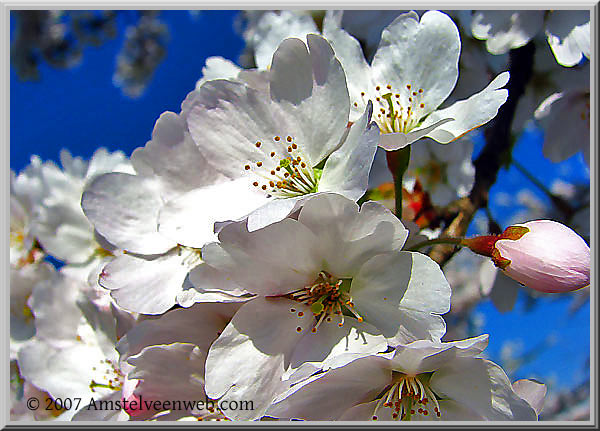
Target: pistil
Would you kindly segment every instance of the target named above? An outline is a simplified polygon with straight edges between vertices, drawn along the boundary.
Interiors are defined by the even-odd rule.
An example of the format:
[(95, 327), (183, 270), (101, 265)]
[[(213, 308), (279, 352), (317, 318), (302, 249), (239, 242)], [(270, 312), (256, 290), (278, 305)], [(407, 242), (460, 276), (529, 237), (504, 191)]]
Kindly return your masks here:
[(354, 305), (349, 291), (351, 281), (347, 279), (337, 279), (325, 271), (321, 271), (313, 284), (305, 287), (286, 296), (289, 298), (309, 306), (313, 314), (317, 321), (315, 325), (312, 329), (313, 334), (318, 328), (324, 320), (331, 321), (332, 316), (339, 316), (339, 321), (338, 326), (342, 327), (344, 323), (344, 309), (349, 311), (360, 323), (364, 319), (353, 309)]

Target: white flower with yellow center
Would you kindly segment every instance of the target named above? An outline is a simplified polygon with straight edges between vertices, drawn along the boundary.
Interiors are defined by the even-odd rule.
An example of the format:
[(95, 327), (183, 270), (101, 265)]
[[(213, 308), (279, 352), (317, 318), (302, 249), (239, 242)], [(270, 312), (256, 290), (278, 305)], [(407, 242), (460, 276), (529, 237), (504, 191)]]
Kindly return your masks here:
[(160, 225), (163, 232), (182, 238), (196, 236), (202, 227), (198, 222), (198, 214), (210, 212), (221, 217), (221, 221), (236, 220), (249, 213), (248, 226), (252, 231), (285, 217), (307, 197), (320, 192), (336, 192), (354, 200), (358, 199), (366, 192), (368, 175), (376, 150), (379, 132), (376, 126), (370, 122), (371, 108), (365, 106), (360, 117), (352, 127), (348, 127), (349, 99), (344, 72), (327, 41), (318, 35), (309, 34), (306, 42), (293, 38), (284, 40), (273, 56), (267, 91), (254, 88), (240, 81), (210, 80), (186, 98), (182, 106), (182, 117), (186, 118), (189, 131), (201, 153), (215, 170), (228, 179), (208, 187), (196, 189), (168, 203), (161, 215)]
[[(393, 352), (358, 359), (342, 367), (312, 376), (300, 382), (278, 397), (274, 404), (267, 412), (267, 416), (284, 419), (327, 420), (421, 421), (426, 420), (537, 420), (537, 408), (533, 407), (515, 391), (504, 371), (497, 365), (478, 356), (487, 347), (488, 335), (484, 335), (474, 338), (451, 342), (420, 340), (396, 348)], [(532, 393), (527, 399), (543, 398), (546, 386), (530, 381), (521, 381), (517, 386), (523, 386)]]
[(56, 398), (73, 400), (72, 408), (60, 418), (66, 420), (76, 411), (75, 398), (81, 398), (80, 408), (96, 395), (100, 396), (120, 390), (124, 382), (124, 374), (118, 363), (118, 355), (115, 349), (116, 337), (115, 321), (110, 310), (98, 308), (85, 294), (91, 289), (85, 282), (65, 276), (62, 272), (57, 272), (50, 278), (36, 284), (29, 302), (34, 316), (35, 335), (20, 348), (17, 358), (21, 374), (27, 381)]
[[(342, 365), (355, 358), (384, 351), (388, 346), (418, 339), (441, 339), (446, 329), (441, 315), (449, 310), (450, 289), (438, 265), (425, 255), (400, 251), (408, 235), (407, 230), (389, 210), (375, 202), (364, 203), (361, 208), (351, 200), (336, 194), (320, 194), (306, 200), (297, 215), (252, 232), (248, 231), (245, 221), (227, 224), (219, 233), (219, 242), (203, 247), (203, 258), (208, 264), (257, 297), (244, 304), (211, 347), (207, 360), (206, 391), (210, 397), (231, 400), (254, 400), (254, 412), (230, 412), (231, 419), (250, 419), (260, 417), (281, 388), (282, 381), (301, 367), (325, 368)], [(190, 278), (192, 283), (201, 282), (192, 271)]]
[(465, 100), (459, 101), (448, 107), (440, 109), (440, 105), (447, 99), (456, 85), (461, 44), (457, 27), (446, 14), (436, 11), (428, 11), (420, 17), (412, 11), (401, 15), (383, 30), (378, 48), (370, 65), (365, 59), (358, 41), (337, 26), (333, 20), (325, 20), (323, 32), (331, 43), (346, 72), (352, 107), (351, 121), (361, 113), (370, 99), (374, 105), (374, 118), (382, 132), (380, 146), (388, 150), (399, 149), (423, 137), (429, 137), (441, 143), (449, 143), (475, 128), (491, 120), (508, 97), (508, 91), (502, 88), (508, 81), (508, 72), (501, 73), (485, 89)]

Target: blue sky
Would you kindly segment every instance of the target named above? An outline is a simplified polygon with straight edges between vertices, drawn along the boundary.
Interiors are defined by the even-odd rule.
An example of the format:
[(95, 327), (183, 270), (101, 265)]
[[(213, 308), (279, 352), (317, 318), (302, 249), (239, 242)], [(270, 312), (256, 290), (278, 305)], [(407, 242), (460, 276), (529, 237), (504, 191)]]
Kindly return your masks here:
[[(59, 150), (66, 148), (74, 155), (88, 159), (98, 147), (124, 151), (128, 156), (136, 148), (145, 144), (150, 138), (154, 123), (161, 113), (168, 110), (178, 112), (182, 101), (200, 76), (206, 57), (216, 55), (236, 60), (243, 49), (243, 40), (233, 30), (234, 11), (206, 11), (193, 18), (187, 11), (165, 11), (160, 18), (168, 24), (170, 33), (167, 56), (159, 66), (145, 93), (137, 99), (126, 98), (112, 82), (116, 55), (122, 43), (126, 19), (118, 16), (119, 35), (99, 48), (85, 47), (82, 63), (72, 69), (56, 70), (44, 64), (40, 66), (41, 81), (22, 83), (11, 69), (10, 102), (10, 167), (18, 172), (28, 164), (31, 155), (36, 154), (44, 160), (58, 161)], [(555, 343), (511, 378), (558, 376), (560, 385), (578, 380), (589, 348), (589, 305), (568, 318), (569, 297), (543, 299), (531, 312), (524, 312), (525, 296), (521, 295), (514, 312), (500, 315), (489, 301), (482, 303), (476, 310), (484, 316), (483, 331), (491, 334), (488, 355), (497, 361), (502, 344), (508, 339), (521, 340), (525, 351), (552, 336)], [(568, 182), (589, 182), (589, 174), (580, 154), (560, 164), (554, 164), (543, 158), (541, 151), (543, 135), (534, 129), (520, 140), (514, 150), (515, 158), (523, 164), (527, 163), (540, 180), (549, 186), (554, 179), (560, 178)], [(491, 211), (503, 226), (515, 209), (496, 205), (493, 198), (496, 193), (505, 192), (512, 195), (525, 187), (548, 204), (548, 198), (516, 170), (502, 170), (491, 194)]]

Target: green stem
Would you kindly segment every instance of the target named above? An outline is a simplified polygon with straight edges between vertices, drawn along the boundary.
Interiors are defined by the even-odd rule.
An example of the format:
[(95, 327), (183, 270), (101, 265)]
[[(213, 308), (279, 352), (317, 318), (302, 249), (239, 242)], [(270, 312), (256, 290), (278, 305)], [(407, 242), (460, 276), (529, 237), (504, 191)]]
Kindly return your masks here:
[(395, 214), (400, 220), (402, 217), (402, 200), (403, 176), (407, 169), (410, 159), (410, 145), (409, 145), (401, 149), (389, 152), (387, 153), (388, 165), (392, 173), (394, 182), (395, 202)]
[(418, 243), (410, 247), (407, 251), (417, 251), (422, 248), (428, 246), (438, 244), (452, 244), (460, 246), (464, 244), (462, 242), (464, 238), (435, 238), (437, 239), (426, 240)]

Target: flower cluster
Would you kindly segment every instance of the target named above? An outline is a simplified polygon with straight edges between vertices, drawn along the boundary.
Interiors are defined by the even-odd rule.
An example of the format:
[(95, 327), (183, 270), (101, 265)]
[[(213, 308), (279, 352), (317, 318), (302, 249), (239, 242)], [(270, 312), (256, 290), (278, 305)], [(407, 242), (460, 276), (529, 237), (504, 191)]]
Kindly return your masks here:
[[(262, 16), (252, 34), (258, 69), (242, 69), (223, 59), (210, 59), (195, 90), (185, 96), (179, 113), (165, 111), (156, 122), (151, 139), (130, 156), (98, 150), (89, 163), (62, 153), (62, 169), (34, 158), (29, 168), (11, 179), (11, 371), (20, 392), (64, 400), (77, 397), (86, 401), (77, 409), (63, 405), (50, 412), (29, 412), (21, 407), (26, 396), (13, 396), (13, 417), (70, 420), (494, 420), (538, 420), (546, 389), (533, 379), (512, 382), (500, 366), (484, 358), (488, 335), (447, 342), (445, 314), (450, 310), (452, 288), (439, 264), (418, 248), (437, 234), (421, 222), (431, 199), (439, 205), (467, 195), (473, 183), (472, 143), (462, 136), (493, 119), (508, 97), (509, 72), (500, 73), (469, 98), (444, 105), (457, 83), (461, 48), (459, 31), (450, 16), (438, 11), (402, 13), (384, 28), (371, 61), (367, 61), (358, 41), (342, 28), (340, 11), (326, 13), (321, 28), (276, 24), (288, 14)], [(589, 247), (574, 232), (533, 221), (495, 238), (462, 240), (480, 254), (483, 246), (496, 265), (517, 281), (547, 292), (568, 291), (589, 285)], [(395, 183), (412, 182), (404, 197), (414, 212), (410, 220), (402, 219), (402, 206), (395, 213), (372, 197), (377, 148), (388, 160)], [(553, 234), (570, 249), (539, 260), (532, 257)], [(91, 409), (89, 400), (120, 402), (124, 409)], [(44, 260), (49, 255), (66, 263), (59, 270)], [(408, 157), (404, 171), (393, 163)], [(166, 408), (176, 399), (182, 408)], [(305, 14), (298, 21), (313, 24)], [(417, 142), (430, 137), (435, 143)]]

